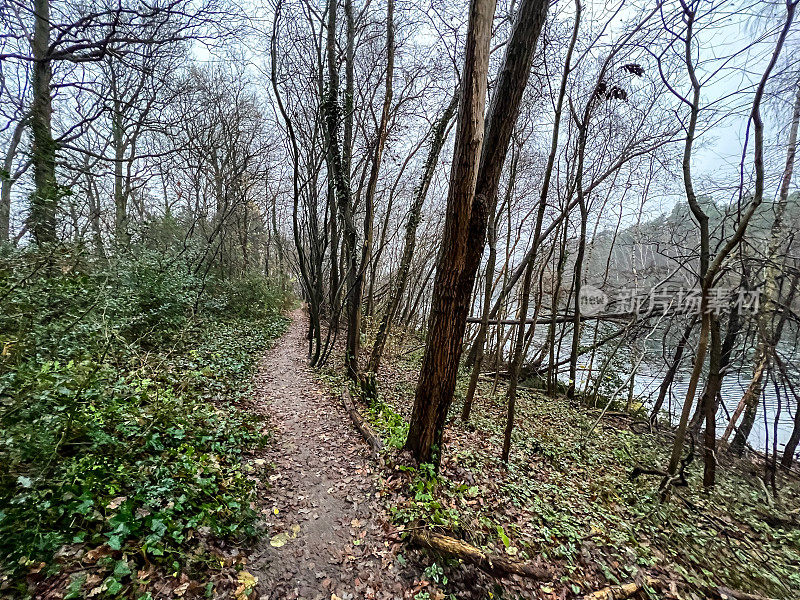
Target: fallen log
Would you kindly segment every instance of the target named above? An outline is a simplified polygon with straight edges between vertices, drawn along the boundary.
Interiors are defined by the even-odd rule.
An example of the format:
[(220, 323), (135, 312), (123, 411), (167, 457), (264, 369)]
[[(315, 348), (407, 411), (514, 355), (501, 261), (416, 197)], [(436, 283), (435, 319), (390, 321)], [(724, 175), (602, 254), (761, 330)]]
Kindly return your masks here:
[(770, 598), (756, 594), (752, 594), (729, 588), (720, 585), (717, 589), (718, 593), (723, 600), (771, 600)]
[(451, 558), (457, 558), (474, 565), (493, 576), (500, 577), (513, 575), (542, 580), (549, 580), (553, 575), (547, 568), (530, 563), (510, 560), (506, 558), (492, 555), (474, 546), (452, 537), (424, 530), (412, 530), (410, 534), (410, 540), (412, 544), (434, 551)]
[(629, 598), (641, 590), (645, 585), (652, 586), (658, 581), (654, 578), (649, 577), (639, 582), (633, 582), (621, 585), (614, 586), (610, 586), (583, 596), (583, 600), (623, 600)]
[(361, 434), (372, 450), (375, 458), (378, 462), (382, 462), (380, 454), (382, 447), (382, 443), (370, 426), (361, 416), (354, 404), (348, 389), (345, 388), (342, 394), (342, 402), (354, 425)]
[(786, 516), (770, 513), (763, 511), (759, 511), (759, 515), (764, 522), (772, 528), (791, 529), (795, 529), (800, 528), (800, 519), (796, 516), (797, 512), (787, 513)]

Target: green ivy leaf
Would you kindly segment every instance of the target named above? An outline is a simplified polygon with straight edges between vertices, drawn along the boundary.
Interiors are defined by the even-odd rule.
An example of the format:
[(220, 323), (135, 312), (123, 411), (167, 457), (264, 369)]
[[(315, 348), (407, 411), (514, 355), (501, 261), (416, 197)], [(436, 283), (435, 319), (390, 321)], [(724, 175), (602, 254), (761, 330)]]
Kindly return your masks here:
[(109, 547), (113, 550), (120, 550), (122, 546), (122, 540), (123, 542), (121, 535), (113, 534), (108, 537), (108, 543)]

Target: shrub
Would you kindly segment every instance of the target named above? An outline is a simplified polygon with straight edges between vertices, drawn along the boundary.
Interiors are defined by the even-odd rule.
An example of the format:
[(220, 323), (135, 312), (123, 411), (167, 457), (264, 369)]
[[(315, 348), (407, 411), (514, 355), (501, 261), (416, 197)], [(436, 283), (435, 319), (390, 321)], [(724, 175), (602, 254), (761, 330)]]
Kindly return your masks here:
[(192, 569), (200, 538), (242, 536), (254, 533), (253, 487), (241, 455), (267, 441), (265, 425), (233, 404), (246, 389), (256, 356), (283, 331), (285, 320), (280, 313), (288, 301), (265, 281), (250, 277), (240, 282), (200, 281), (181, 256), (142, 250), (129, 259), (93, 265), (78, 252), (48, 258), (28, 250), (0, 257), (0, 512), (0, 564), (7, 575), (21, 577), (32, 563), (51, 563), (56, 552), (67, 544), (106, 545), (113, 551), (132, 550), (144, 561), (168, 564), (172, 570)]

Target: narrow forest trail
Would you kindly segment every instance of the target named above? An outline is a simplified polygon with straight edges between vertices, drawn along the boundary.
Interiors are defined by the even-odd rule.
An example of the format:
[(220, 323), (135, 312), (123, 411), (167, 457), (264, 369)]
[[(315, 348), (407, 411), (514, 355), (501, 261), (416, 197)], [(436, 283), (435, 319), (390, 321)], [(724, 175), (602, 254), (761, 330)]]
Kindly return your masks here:
[(254, 597), (261, 599), (384, 599), (410, 597), (410, 583), (405, 583), (392, 551), (393, 540), (386, 539), (387, 524), (381, 517), (382, 512), (376, 494), (375, 473), (366, 444), (354, 429), (339, 400), (327, 396), (315, 380), (306, 357), (306, 315), (299, 309), (291, 314), (292, 322), (284, 335), (262, 360), (255, 378), (256, 409), (269, 417), (276, 438), (264, 458), (274, 464), (268, 489), (260, 502), (266, 513), (267, 534), (257, 545), (250, 556), (248, 570), (260, 580)]

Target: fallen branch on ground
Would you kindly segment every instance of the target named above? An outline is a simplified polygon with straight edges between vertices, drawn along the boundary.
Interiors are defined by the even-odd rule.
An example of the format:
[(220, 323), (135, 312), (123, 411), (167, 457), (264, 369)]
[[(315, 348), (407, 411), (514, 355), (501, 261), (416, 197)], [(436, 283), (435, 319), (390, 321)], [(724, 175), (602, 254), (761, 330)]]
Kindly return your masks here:
[(380, 440), (366, 421), (361, 416), (354, 404), (348, 389), (345, 388), (342, 394), (342, 398), (343, 404), (349, 415), (354, 425), (364, 438), (371, 448), (377, 461), (382, 463), (380, 455), (382, 445)]
[(728, 588), (720, 585), (717, 589), (718, 593), (723, 600), (771, 600), (770, 598), (756, 594), (752, 594)]
[(785, 515), (779, 515), (763, 511), (759, 511), (760, 518), (768, 525), (773, 528), (792, 529), (800, 528), (800, 520), (798, 517), (798, 511), (794, 511), (790, 512)]
[(639, 582), (634, 582), (617, 586), (610, 586), (583, 596), (583, 600), (623, 600), (632, 596), (642, 589), (645, 585), (652, 586), (658, 581), (654, 578), (649, 577)]
[(542, 580), (549, 580), (553, 574), (547, 569), (541, 566), (507, 559), (503, 557), (493, 556), (476, 547), (455, 538), (441, 534), (434, 533), (427, 530), (410, 531), (409, 538), (412, 544), (438, 552), (448, 557), (457, 558), (474, 565), (492, 575), (499, 577), (510, 575), (515, 575)]

